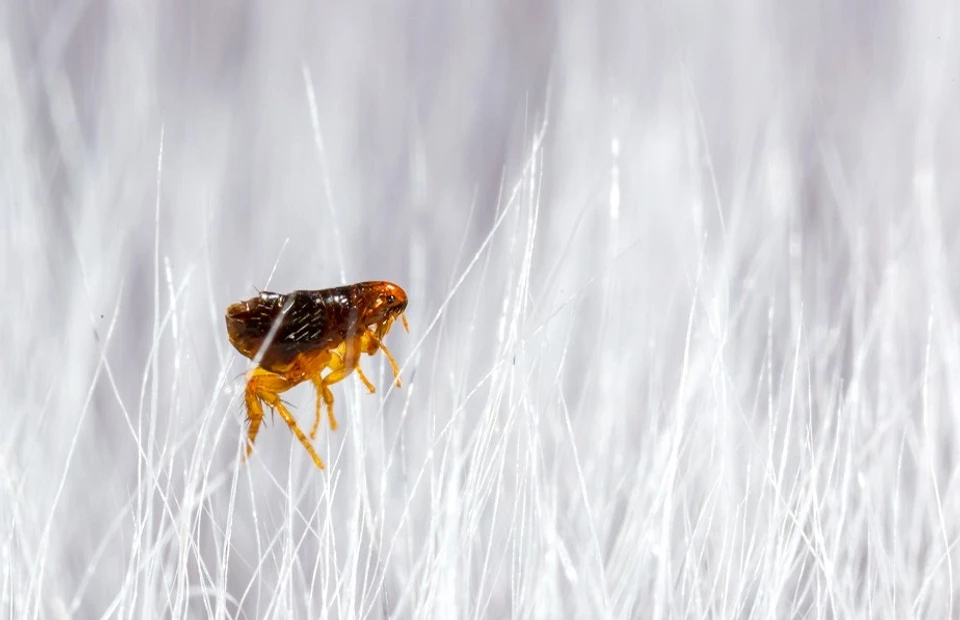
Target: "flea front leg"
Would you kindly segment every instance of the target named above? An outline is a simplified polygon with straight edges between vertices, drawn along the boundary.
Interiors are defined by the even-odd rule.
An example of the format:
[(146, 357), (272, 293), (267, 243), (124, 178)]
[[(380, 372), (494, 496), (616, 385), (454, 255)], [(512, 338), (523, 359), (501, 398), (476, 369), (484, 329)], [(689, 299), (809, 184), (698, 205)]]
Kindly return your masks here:
[[(399, 374), (399, 368), (395, 359), (378, 334), (372, 331), (367, 331), (362, 338), (362, 345), (363, 351), (372, 356), (379, 350), (382, 350), (390, 363), (394, 378), (396, 387), (402, 387), (402, 383)], [(405, 318), (403, 323), (406, 325)]]

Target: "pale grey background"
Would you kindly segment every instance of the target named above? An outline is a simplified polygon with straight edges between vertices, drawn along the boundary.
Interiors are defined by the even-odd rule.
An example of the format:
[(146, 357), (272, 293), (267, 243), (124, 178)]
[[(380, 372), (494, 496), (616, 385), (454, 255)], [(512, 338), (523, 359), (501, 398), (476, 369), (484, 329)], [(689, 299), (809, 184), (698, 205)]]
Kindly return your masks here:
[[(6, 2), (0, 3), (0, 377), (3, 399), (0, 615), (148, 617), (238, 615), (237, 599), (247, 617), (317, 617), (324, 606), (336, 617), (396, 612), (402, 617), (593, 617), (708, 616), (947, 617), (956, 594), (952, 547), (960, 525), (956, 487), (960, 177), (960, 12), (952, 2), (480, 2)], [(343, 430), (317, 445), (334, 470), (318, 475), (279, 420), (264, 429), (254, 465), (239, 476), (235, 507), (229, 501), (242, 412), (235, 393), (246, 365), (225, 342), (221, 311), (265, 285), (272, 289), (317, 288), (347, 280), (390, 279), (409, 290), (411, 335), (395, 330), (387, 340), (406, 365), (407, 389), (389, 393), (382, 364), (367, 361), (379, 396), (361, 395), (352, 378), (336, 392)], [(524, 195), (497, 223), (546, 118), (542, 147)], [(358, 584), (311, 579), (315, 566), (356, 576)], [(306, 420), (314, 403), (306, 387), (288, 396)], [(305, 75), (314, 88), (323, 159), (317, 147)], [(452, 287), (493, 230), (489, 245), (458, 289)], [(357, 516), (371, 503), (383, 531)], [(266, 548), (276, 531), (293, 543)], [(619, 212), (611, 211), (611, 186), (619, 188)]]

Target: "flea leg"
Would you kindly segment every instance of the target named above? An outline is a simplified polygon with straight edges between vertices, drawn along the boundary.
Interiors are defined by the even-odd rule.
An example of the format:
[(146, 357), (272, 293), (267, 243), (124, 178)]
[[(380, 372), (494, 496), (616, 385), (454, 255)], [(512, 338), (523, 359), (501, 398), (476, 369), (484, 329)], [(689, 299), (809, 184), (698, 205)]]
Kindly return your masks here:
[(263, 403), (266, 402), (265, 395), (271, 393), (278, 394), (291, 388), (294, 384), (280, 375), (275, 374), (258, 367), (251, 371), (248, 375), (248, 379), (245, 391), (245, 400), (247, 411), (247, 418), (249, 425), (246, 458), (252, 453), (254, 443), (264, 416)]
[(371, 331), (363, 335), (363, 350), (370, 355), (374, 355), (378, 350), (382, 350), (389, 362), (395, 379), (395, 384), (397, 388), (402, 387), (402, 383), (399, 374), (399, 368), (394, 357), (378, 335)]
[[(313, 441), (316, 437), (320, 421), (321, 401), (332, 407), (333, 397), (332, 392), (324, 386), (320, 380), (320, 376), (323, 370), (332, 364), (334, 357), (339, 354), (335, 351), (323, 351), (304, 359), (300, 367), (300, 376), (309, 377), (315, 388), (316, 393), (315, 416), (309, 437)], [(336, 430), (337, 425), (331, 414), (331, 430)]]
[(260, 399), (255, 392), (251, 390), (248, 383), (245, 395), (247, 418), (249, 426), (248, 431), (248, 441), (245, 456), (241, 459), (244, 463), (252, 452), (254, 443), (260, 427), (264, 413)]
[(320, 419), (321, 401), (326, 404), (330, 426), (332, 431), (336, 430), (338, 426), (332, 409), (334, 398), (331, 390), (324, 383), (319, 374), (312, 376), (311, 380), (315, 387), (317, 395), (316, 401), (315, 418), (313, 426), (310, 435), (310, 439), (315, 439), (319, 425)]
[(355, 369), (359, 377), (371, 394), (376, 392), (375, 386), (371, 383), (362, 370), (362, 369), (358, 363)]
[(387, 347), (381, 341), (380, 348), (386, 356), (391, 366), (395, 380), (395, 384), (398, 388), (402, 387), (402, 383), (399, 374), (399, 368), (396, 361), (392, 355)]
[(279, 375), (258, 368), (251, 372), (246, 389), (246, 399), (250, 424), (250, 430), (248, 436), (247, 457), (252, 452), (254, 440), (260, 425), (263, 415), (261, 402), (275, 409), (281, 416), (304, 446), (318, 468), (325, 469), (324, 465), (294, 418), (282, 403), (279, 394), (297, 385), (299, 381)]
[[(362, 382), (371, 394), (376, 392), (376, 388), (364, 373), (360, 365), (360, 358), (363, 353), (372, 355), (382, 348), (389, 359), (398, 387), (400, 387), (399, 370), (393, 357), (373, 331), (365, 331), (345, 341), (324, 359), (325, 367), (330, 369), (330, 373), (322, 378), (319, 371), (314, 374), (311, 369), (311, 381), (314, 385), (317, 395), (317, 401), (314, 424), (309, 437), (315, 438), (319, 426), (320, 410), (320, 401), (324, 401), (331, 430), (336, 430), (338, 426), (333, 410), (334, 398), (330, 386), (343, 380), (355, 371)], [(322, 365), (320, 371), (324, 370)]]
[[(319, 422), (319, 401), (321, 397), (327, 407), (328, 420), (332, 430), (338, 427), (333, 411), (334, 398), (329, 386), (346, 378), (355, 369), (359, 370), (360, 347), (357, 347), (360, 336), (351, 341), (347, 341), (340, 345), (329, 359), (327, 365), (332, 371), (325, 377), (321, 377), (318, 373), (311, 379), (318, 394), (318, 406), (314, 428), (315, 430)], [(364, 382), (372, 388), (368, 381)]]
[(359, 368), (359, 358), (363, 351), (363, 335), (358, 335), (340, 345), (328, 365), (331, 371), (327, 376), (321, 379), (325, 386), (330, 386), (348, 377), (355, 369)]
[[(337, 382), (348, 376), (352, 370), (356, 370), (360, 379), (372, 394), (376, 392), (375, 388), (363, 372), (359, 364), (360, 353), (347, 355), (347, 344), (343, 343), (329, 358), (327, 366), (332, 372), (325, 378), (321, 377), (319, 372), (311, 378), (317, 394), (317, 400), (314, 425), (311, 431), (311, 439), (315, 438), (319, 426), (321, 399), (326, 406), (329, 423), (332, 431), (339, 427), (333, 411), (334, 396), (328, 386)], [(351, 352), (357, 347), (350, 347)]]
[(312, 445), (306, 436), (297, 424), (294, 418), (284, 406), (276, 394), (269, 394), (265, 400), (267, 403), (275, 408), (300, 441), (311, 457), (318, 468), (322, 470), (325, 469), (324, 463), (316, 453)]

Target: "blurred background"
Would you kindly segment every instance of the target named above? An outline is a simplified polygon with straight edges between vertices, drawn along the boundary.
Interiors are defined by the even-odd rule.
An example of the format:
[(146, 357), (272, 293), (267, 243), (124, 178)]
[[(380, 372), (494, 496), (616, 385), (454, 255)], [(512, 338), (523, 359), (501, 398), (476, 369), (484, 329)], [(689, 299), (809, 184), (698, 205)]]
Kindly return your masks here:
[[(545, 2), (157, 2), (0, 0), (0, 482), (0, 616), (12, 618), (627, 618), (960, 617), (957, 485), (960, 215), (960, 8), (946, 0), (923, 2)], [(319, 472), (280, 419), (266, 421), (250, 463), (242, 465), (244, 359), (226, 341), (223, 310), (264, 290), (314, 289), (376, 278), (396, 282), (408, 291), (410, 334), (395, 328), (386, 340), (402, 366), (403, 388), (393, 388), (383, 356), (364, 360), (373, 396), (353, 377), (334, 388), (340, 430), (321, 430), (316, 446), (328, 469)], [(305, 385), (284, 395), (303, 426), (311, 424), (315, 393)]]

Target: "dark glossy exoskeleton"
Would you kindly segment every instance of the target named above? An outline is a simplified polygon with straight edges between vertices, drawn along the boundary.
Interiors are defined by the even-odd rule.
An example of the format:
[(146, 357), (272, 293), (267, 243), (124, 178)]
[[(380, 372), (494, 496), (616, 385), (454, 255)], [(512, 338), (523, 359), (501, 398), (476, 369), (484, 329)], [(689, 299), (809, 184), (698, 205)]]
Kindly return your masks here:
[(263, 404), (270, 406), (280, 414), (303, 444), (319, 468), (324, 469), (324, 464), (281, 401), (278, 395), (305, 381), (312, 381), (317, 393), (316, 415), (310, 438), (315, 438), (320, 418), (320, 400), (326, 404), (331, 430), (338, 427), (333, 412), (333, 396), (329, 386), (344, 379), (356, 370), (361, 380), (372, 393), (375, 389), (358, 365), (361, 354), (373, 355), (382, 349), (391, 364), (398, 388), (400, 384), (398, 366), (382, 340), (399, 317), (408, 330), (405, 313), (408, 297), (401, 287), (388, 282), (374, 281), (318, 290), (300, 290), (285, 294), (262, 292), (256, 297), (229, 305), (225, 317), (229, 341), (240, 353), (258, 363), (248, 376), (245, 399), (249, 424), (247, 455), (251, 452), (263, 415)]

